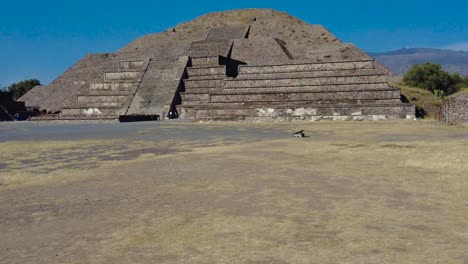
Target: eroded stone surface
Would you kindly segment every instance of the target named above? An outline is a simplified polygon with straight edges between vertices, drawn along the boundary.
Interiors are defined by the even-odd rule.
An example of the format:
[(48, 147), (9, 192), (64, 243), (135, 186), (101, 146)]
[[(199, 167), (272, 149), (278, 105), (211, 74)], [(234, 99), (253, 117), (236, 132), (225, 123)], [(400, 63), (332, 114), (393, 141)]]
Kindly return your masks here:
[[(61, 112), (51, 118), (66, 119), (95, 118), (112, 119), (122, 115), (151, 115), (178, 112), (186, 119), (241, 119), (271, 115), (254, 109), (283, 109), (274, 113), (282, 116), (287, 108), (298, 113), (305, 109), (321, 108), (322, 111), (303, 113), (295, 116), (321, 117), (331, 115), (336, 107), (347, 108), (338, 115), (349, 115), (360, 112), (364, 115), (385, 115), (399, 117), (414, 114), (414, 109), (400, 102), (400, 91), (389, 87), (386, 79), (390, 72), (376, 63), (372, 58), (351, 44), (343, 43), (322, 26), (308, 24), (285, 13), (264, 9), (247, 9), (208, 14), (164, 32), (141, 37), (115, 53), (93, 54), (84, 57), (48, 86), (35, 88), (21, 99), (29, 106), (37, 106), (50, 113)], [(371, 113), (365, 113), (370, 106), (374, 108)]]
[(468, 124), (468, 92), (467, 94), (463, 94), (456, 96), (450, 97), (445, 100), (444, 101), (442, 109), (442, 114), (444, 122), (454, 124)]

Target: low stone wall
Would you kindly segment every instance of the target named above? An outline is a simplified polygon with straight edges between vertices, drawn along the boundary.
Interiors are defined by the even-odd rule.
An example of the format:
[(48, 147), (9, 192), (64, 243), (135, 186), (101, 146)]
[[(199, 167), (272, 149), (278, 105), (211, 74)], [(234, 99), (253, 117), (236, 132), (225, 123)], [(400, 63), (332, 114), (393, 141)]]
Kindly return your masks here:
[(93, 116), (97, 117), (102, 116), (113, 116), (115, 119), (118, 115), (117, 112), (121, 111), (121, 107), (116, 108), (110, 107), (106, 107), (102, 106), (101, 107), (97, 107), (75, 108), (66, 108), (62, 109), (61, 115), (62, 117), (71, 116), (87, 116), (91, 117)]
[(292, 119), (304, 120), (375, 120), (404, 118), (407, 119), (415, 119), (414, 106), (402, 103), (391, 106), (369, 105), (362, 106), (356, 105), (325, 107), (289, 108), (282, 107), (274, 108), (249, 108), (227, 109), (194, 109), (182, 114), (189, 118), (198, 119), (214, 118), (215, 119), (233, 119), (256, 118), (263, 118), (287, 120), (294, 120)]
[(452, 97), (445, 100), (442, 107), (442, 118), (445, 123), (453, 124), (457, 124), (468, 123), (468, 94), (463, 94), (458, 96)]

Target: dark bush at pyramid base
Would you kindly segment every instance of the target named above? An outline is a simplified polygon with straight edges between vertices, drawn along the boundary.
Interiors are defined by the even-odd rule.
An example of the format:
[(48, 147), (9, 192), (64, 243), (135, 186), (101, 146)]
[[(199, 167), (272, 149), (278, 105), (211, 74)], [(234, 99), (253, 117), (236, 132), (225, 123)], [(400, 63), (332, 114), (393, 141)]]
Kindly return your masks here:
[(29, 106), (36, 106), (49, 113), (57, 113), (43, 119), (116, 119), (120, 116), (135, 115), (155, 115), (194, 119), (225, 119), (229, 120), (267, 118), (294, 119), (370, 120), (390, 118), (414, 118), (415, 111), (414, 106), (400, 102), (400, 90), (388, 87), (387, 77), (392, 74), (362, 51), (351, 44), (344, 44), (322, 26), (307, 24), (298, 19), (283, 13), (265, 9), (249, 9), (209, 14), (161, 33), (142, 37), (115, 53), (88, 55), (75, 64), (48, 86), (35, 88), (21, 99)]

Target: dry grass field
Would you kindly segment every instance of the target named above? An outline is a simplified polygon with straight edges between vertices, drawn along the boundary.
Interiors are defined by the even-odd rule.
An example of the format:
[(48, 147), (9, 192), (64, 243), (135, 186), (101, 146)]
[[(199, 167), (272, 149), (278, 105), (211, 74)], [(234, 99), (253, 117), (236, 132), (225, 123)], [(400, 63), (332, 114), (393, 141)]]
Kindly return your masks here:
[[(468, 264), (468, 127), (446, 126), (433, 122), (390, 122), (248, 123), (240, 122), (212, 123), (164, 123), (135, 128), (131, 134), (106, 138), (58, 139), (37, 139), (31, 138), (4, 140), (0, 147), (0, 263), (461, 263)], [(16, 130), (34, 135), (34, 127), (10, 126), (0, 132)], [(307, 138), (292, 138), (292, 131), (306, 129)], [(174, 138), (158, 136), (178, 131)]]

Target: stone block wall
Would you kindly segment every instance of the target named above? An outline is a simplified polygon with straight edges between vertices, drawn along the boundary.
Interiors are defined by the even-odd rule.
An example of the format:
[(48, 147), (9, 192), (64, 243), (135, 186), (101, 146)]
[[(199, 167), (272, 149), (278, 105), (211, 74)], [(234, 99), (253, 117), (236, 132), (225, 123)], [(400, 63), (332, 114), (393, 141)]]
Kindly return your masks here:
[(464, 94), (452, 97), (445, 100), (442, 107), (442, 118), (444, 122), (452, 124), (459, 124), (468, 123), (468, 94)]
[[(259, 65), (239, 65), (239, 75), (235, 78), (223, 77), (213, 71), (209, 72), (196, 68), (188, 68), (188, 72), (193, 72), (195, 76), (190, 76), (184, 81), (185, 91), (182, 95), (182, 115), (188, 118), (199, 119), (278, 118), (323, 119), (345, 119), (352, 116), (351, 120), (367, 119), (400, 118), (414, 118), (414, 106), (401, 103), (399, 90), (388, 86), (386, 75), (374, 68), (373, 60), (367, 60), (357, 61), (347, 61), (304, 63), (295, 62), (290, 63)], [(298, 109), (306, 109), (298, 116)]]

